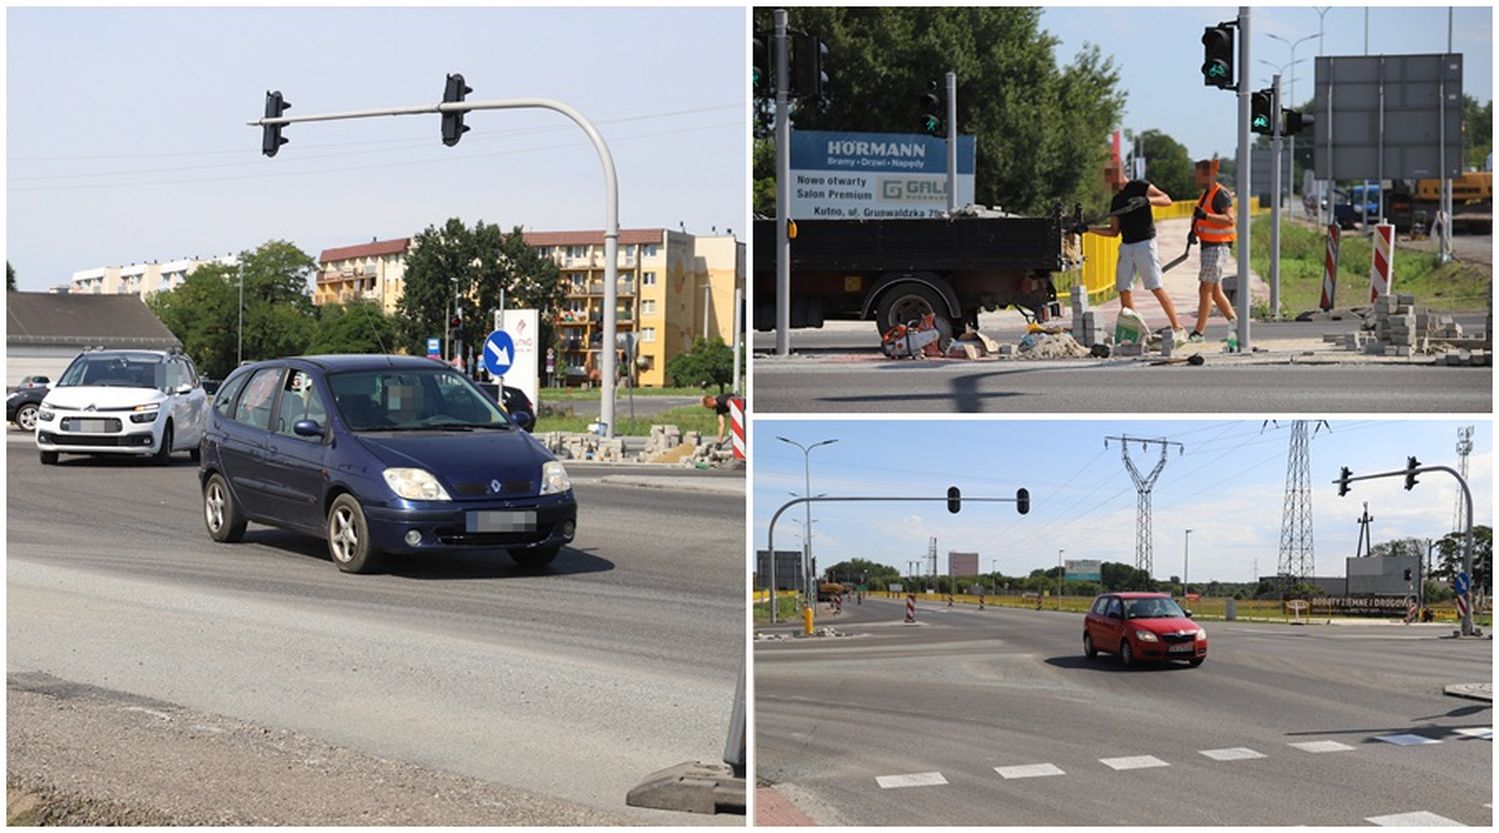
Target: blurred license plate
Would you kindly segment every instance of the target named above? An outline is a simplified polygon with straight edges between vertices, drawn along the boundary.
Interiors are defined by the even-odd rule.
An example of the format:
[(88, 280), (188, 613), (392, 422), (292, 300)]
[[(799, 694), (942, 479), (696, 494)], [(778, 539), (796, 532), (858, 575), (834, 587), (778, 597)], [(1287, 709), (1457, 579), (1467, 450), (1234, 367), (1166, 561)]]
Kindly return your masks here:
[(470, 533), (496, 533), (531, 532), (536, 530), (536, 512), (525, 510), (515, 511), (493, 510), (491, 511), (469, 511), (466, 516), (466, 531)]
[(91, 433), (104, 433), (110, 430), (109, 421), (104, 419), (75, 419), (70, 422), (69, 429), (74, 432)]
[(1168, 646), (1168, 652), (1173, 653), (1191, 653), (1194, 649), (1194, 645), (1191, 643), (1183, 643)]

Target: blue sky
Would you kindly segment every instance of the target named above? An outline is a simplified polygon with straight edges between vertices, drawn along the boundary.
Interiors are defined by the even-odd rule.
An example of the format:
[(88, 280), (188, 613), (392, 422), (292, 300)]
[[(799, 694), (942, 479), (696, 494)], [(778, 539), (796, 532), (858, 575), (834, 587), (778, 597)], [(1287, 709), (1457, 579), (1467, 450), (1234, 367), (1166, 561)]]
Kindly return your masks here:
[(747, 53), (744, 9), (269, 8), (7, 9), (7, 258), (17, 268), (21, 289), (44, 289), (85, 268), (240, 251), (273, 238), (290, 239), (314, 256), (323, 248), (407, 235), (452, 216), (544, 229), (595, 229), (603, 225), (603, 188), (599, 162), (585, 136), (560, 115), (542, 112), (471, 113), (468, 132), (455, 149), (440, 144), (438, 115), (291, 126), (276, 159), (260, 156), (260, 131), (243, 123), (261, 114), (266, 89), (282, 90), (296, 114), (439, 102), (446, 72), (462, 72), (474, 92), (469, 98), (550, 97), (566, 101), (600, 125), (619, 169), (622, 226), (745, 230), (747, 222), (745, 98)]
[[(1104, 448), (1104, 436), (1123, 435), (1180, 440), (1186, 453), (1172, 449), (1153, 493), (1154, 548), (1157, 579), (1182, 573), (1184, 529), (1190, 528), (1191, 579), (1248, 581), (1257, 558), (1261, 574), (1274, 572), (1278, 551), (1290, 422), (1262, 429), (1262, 421), (981, 420), (872, 421), (868, 420), (800, 421), (757, 418), (753, 427), (753, 532), (755, 549), (765, 548), (768, 519), (777, 507), (804, 490), (803, 454), (776, 436), (807, 444), (834, 437), (840, 442), (812, 451), (812, 494), (945, 495), (948, 485), (958, 485), (967, 495), (1010, 496), (1022, 485), (1032, 493), (1032, 512), (1019, 517), (1012, 504), (970, 504), (953, 516), (939, 503), (826, 504), (814, 507), (813, 541), (820, 568), (856, 556), (899, 567), (926, 554), (928, 537), (936, 535), (942, 570), (949, 550), (980, 552), (982, 568), (1014, 575), (1057, 564), (1058, 548), (1066, 549), (1064, 557), (1134, 563), (1136, 494), (1116, 442)], [(1457, 465), (1457, 428), (1476, 423), (1470, 469), (1478, 522), (1491, 524), (1492, 431), (1488, 421), (1334, 420), (1311, 440), (1312, 507), (1317, 575), (1343, 575), (1343, 557), (1354, 555), (1363, 500), (1369, 502), (1375, 542), (1401, 537), (1441, 537), (1451, 525), (1457, 485), (1449, 475), (1430, 473), (1409, 493), (1400, 477), (1355, 483), (1349, 496), (1340, 499), (1332, 482), (1344, 464), (1357, 474), (1402, 469), (1409, 454), (1431, 464)], [(777, 525), (777, 549), (800, 548), (801, 507), (788, 511)], [(1155, 448), (1144, 456), (1132, 445), (1131, 456), (1144, 473), (1159, 459)]]
[[(1235, 150), (1236, 98), (1230, 93), (1203, 86), (1200, 73), (1202, 27), (1235, 18), (1237, 7), (1047, 8), (1041, 20), (1044, 28), (1062, 40), (1057, 52), (1058, 61), (1068, 62), (1089, 41), (1114, 58), (1128, 101), (1123, 127), (1134, 130), (1161, 129), (1185, 145), (1194, 157), (1232, 156)], [(1311, 99), (1319, 16), (1312, 6), (1253, 6), (1251, 88), (1267, 87), (1275, 70), (1259, 62), (1263, 59), (1282, 66), (1292, 60), (1288, 45), (1266, 37), (1274, 33), (1293, 42), (1313, 35), (1296, 49), (1297, 64), (1282, 75), (1288, 98), (1292, 71), (1297, 75), (1296, 100)], [(1443, 53), (1447, 44), (1447, 6), (1413, 7), (1376, 6), (1369, 9), (1369, 54)], [(1492, 99), (1493, 59), (1492, 8), (1487, 6), (1454, 8), (1453, 50), (1464, 55), (1464, 91), (1481, 103)], [(1364, 6), (1336, 6), (1326, 13), (1324, 55), (1364, 55)]]

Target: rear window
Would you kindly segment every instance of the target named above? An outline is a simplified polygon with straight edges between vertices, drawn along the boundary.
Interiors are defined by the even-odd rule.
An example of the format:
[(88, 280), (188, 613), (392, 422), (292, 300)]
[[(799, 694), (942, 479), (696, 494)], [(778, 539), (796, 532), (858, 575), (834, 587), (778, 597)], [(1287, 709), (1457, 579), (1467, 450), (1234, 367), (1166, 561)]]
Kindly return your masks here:
[(213, 407), (217, 412), (226, 417), (232, 417), (232, 405), (238, 392), (249, 378), (251, 374), (243, 373), (226, 381), (219, 389), (214, 400)]
[(245, 387), (244, 392), (239, 398), (234, 411), (234, 421), (262, 429), (269, 429), (272, 406), (277, 389), (277, 383), (281, 372), (279, 368), (267, 368), (256, 371)]

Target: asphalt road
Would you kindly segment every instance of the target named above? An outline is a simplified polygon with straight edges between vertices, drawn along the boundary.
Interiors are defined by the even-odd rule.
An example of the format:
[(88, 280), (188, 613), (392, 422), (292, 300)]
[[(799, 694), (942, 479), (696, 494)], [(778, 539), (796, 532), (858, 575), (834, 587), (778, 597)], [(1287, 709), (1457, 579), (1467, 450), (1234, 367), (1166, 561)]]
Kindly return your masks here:
[[(183, 460), (167, 468), (65, 457), (61, 466), (42, 468), (26, 436), (8, 442), (8, 672), (41, 673), (300, 734), (359, 752), (473, 778), (601, 810), (633, 823), (742, 823), (742, 817), (690, 817), (625, 807), (624, 793), (652, 771), (687, 760), (720, 760), (743, 649), (743, 496), (731, 489), (695, 489), (711, 472), (661, 471), (654, 488), (603, 481), (604, 476), (638, 469), (569, 464), (580, 506), (578, 539), (546, 572), (522, 572), (505, 555), (397, 561), (385, 575), (351, 576), (336, 571), (320, 541), (253, 525), (242, 545), (215, 545), (204, 531), (193, 465)], [(659, 488), (665, 478), (681, 478), (681, 488)]]
[[(1198, 669), (1179, 665), (1126, 669), (1106, 654), (1091, 662), (1081, 654), (1082, 617), (1073, 614), (921, 605), (916, 626), (901, 625), (903, 602), (869, 599), (838, 617), (818, 620), (854, 636), (755, 643), (757, 774), (821, 824), (874, 825), (1355, 825), (1418, 821), (1406, 813), (1429, 813), (1467, 825), (1492, 825), (1492, 741), (1458, 731), (1493, 728), (1489, 705), (1442, 696), (1443, 684), (1492, 679), (1492, 641), (1439, 639), (1436, 630), (1371, 625), (1294, 627), (1208, 622), (1209, 659)], [(1440, 742), (1406, 746), (1376, 739), (1405, 733)], [(1316, 753), (1290, 744), (1339, 744)]]

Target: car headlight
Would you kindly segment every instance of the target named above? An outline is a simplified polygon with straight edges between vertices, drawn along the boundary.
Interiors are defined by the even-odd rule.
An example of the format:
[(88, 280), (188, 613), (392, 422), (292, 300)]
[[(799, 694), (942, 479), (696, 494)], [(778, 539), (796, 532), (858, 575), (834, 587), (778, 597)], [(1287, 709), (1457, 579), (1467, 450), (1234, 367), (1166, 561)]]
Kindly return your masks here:
[(1155, 642), (1159, 641), (1157, 636), (1153, 632), (1141, 629), (1143, 630), (1136, 630), (1135, 633), (1136, 638), (1143, 642)]
[(1199, 629), (1195, 632), (1195, 640), (1200, 641), (1205, 640), (1207, 636), (1205, 630)]
[(383, 471), (384, 479), (395, 494), (402, 498), (414, 500), (452, 500), (433, 474), (423, 469), (411, 468), (388, 468)]
[(154, 422), (158, 418), (160, 411), (160, 403), (150, 403), (143, 405), (139, 405), (132, 409), (133, 411), (130, 416), (130, 421), (135, 424), (142, 424)]
[(562, 463), (554, 460), (546, 462), (542, 467), (540, 494), (544, 495), (565, 493), (571, 489), (570, 479)]
[(146, 412), (155, 412), (160, 410), (160, 403), (148, 403), (136, 406), (132, 410), (137, 413)]
[(44, 422), (49, 422), (55, 419), (57, 413), (49, 406), (44, 404), (39, 407), (38, 415), (38, 419)]

